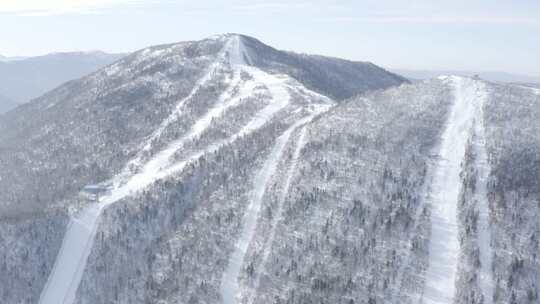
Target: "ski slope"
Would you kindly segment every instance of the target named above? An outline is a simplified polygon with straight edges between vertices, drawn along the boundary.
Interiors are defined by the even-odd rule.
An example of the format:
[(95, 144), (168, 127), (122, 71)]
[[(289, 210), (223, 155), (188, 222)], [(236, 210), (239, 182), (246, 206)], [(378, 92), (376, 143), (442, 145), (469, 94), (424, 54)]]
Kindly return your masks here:
[(167, 127), (169, 126), (179, 118), (187, 102), (190, 100), (211, 80), (218, 70), (223, 68), (223, 64), (226, 59), (227, 51), (230, 47), (231, 42), (229, 40), (223, 48), (219, 53), (216, 60), (211, 64), (205, 72), (203, 76), (198, 80), (193, 88), (189, 94), (184, 98), (178, 102), (173, 111), (160, 125), (153, 133), (150, 139), (144, 147), (142, 151), (147, 151), (151, 149), (153, 141), (161, 136)]
[(84, 209), (76, 216), (70, 219), (62, 244), (54, 265), (47, 282), (41, 294), (39, 303), (47, 304), (51, 303), (59, 304), (74, 303), (76, 292), (86, 264), (80, 261), (86, 260), (90, 253), (96, 231), (95, 227), (97, 223), (102, 206), (95, 204)]
[(228, 53), (229, 63), (232, 66), (239, 66), (237, 65), (247, 66), (252, 65), (252, 60), (247, 49), (243, 43), (242, 38), (238, 35), (233, 35), (233, 37), (229, 39), (228, 43), (226, 47), (226, 52)]
[(258, 217), (266, 187), (275, 171), (278, 163), (283, 153), (285, 146), (288, 141), (293, 128), (290, 128), (282, 135), (278, 139), (268, 158), (253, 180), (254, 186), (251, 200), (243, 220), (243, 225), (240, 236), (223, 277), (221, 291), (223, 303), (228, 304), (233, 304), (237, 302), (237, 298), (240, 294), (238, 280), (248, 246), (254, 234)]
[[(269, 122), (275, 115), (289, 104), (290, 97), (286, 90), (288, 79), (285, 77), (279, 78), (252, 67), (246, 66), (235, 60), (234, 65), (236, 75), (240, 75), (240, 70), (252, 75), (253, 81), (247, 82), (239, 91), (238, 95), (233, 97), (226, 94), (201, 118), (196, 122), (188, 133), (181, 139), (170, 144), (163, 150), (154, 155), (148, 162), (144, 164), (139, 172), (127, 177), (124, 170), (121, 177), (113, 178), (114, 187), (109, 195), (104, 196), (99, 204), (93, 204), (86, 207), (70, 219), (60, 250), (52, 270), (40, 296), (39, 304), (74, 304), (77, 289), (80, 283), (95, 237), (101, 212), (108, 206), (145, 188), (159, 180), (180, 172), (190, 163), (196, 160), (206, 153), (211, 153), (236, 140), (255, 131)], [(182, 161), (171, 163), (171, 156), (188, 141), (203, 133), (210, 125), (212, 119), (221, 117), (227, 109), (237, 104), (257, 86), (262, 84), (267, 87), (271, 98), (269, 104), (255, 115), (240, 131), (229, 138), (215, 143), (200, 151), (188, 156)], [(177, 117), (179, 111), (175, 111), (171, 116), (164, 121), (150, 139), (148, 146), (152, 140), (161, 134), (162, 130)], [(231, 48), (234, 43), (234, 38), (227, 44), (226, 49), (235, 59), (247, 57), (238, 55), (233, 52), (244, 49), (240, 47)], [(197, 91), (207, 80), (205, 75), (193, 91)], [(182, 101), (177, 108), (181, 109)], [(114, 182), (122, 179), (122, 183)]]
[[(307, 128), (305, 125), (301, 130), (291, 162), (287, 171), (285, 182), (278, 199), (276, 212), (271, 224), (269, 235), (265, 243), (260, 264), (260, 270), (255, 277), (253, 287), (253, 294), (255, 294), (260, 284), (261, 275), (264, 270), (274, 241), (276, 228), (283, 216), (283, 205), (289, 191), (294, 174), (296, 171), (301, 152), (306, 143), (306, 138)], [(254, 297), (250, 297), (247, 303), (254, 303)]]
[(255, 176), (253, 183), (254, 187), (252, 192), (250, 201), (243, 218), (241, 232), (229, 261), (228, 265), (223, 275), (222, 280), (220, 293), (224, 304), (233, 304), (237, 303), (242, 292), (238, 280), (244, 262), (248, 247), (254, 236), (263, 199), (266, 192), (266, 189), (277, 169), (278, 164), (283, 155), (287, 143), (293, 131), (313, 120), (318, 115), (323, 112), (328, 110), (330, 106), (320, 106), (314, 113), (296, 122), (279, 137), (270, 154)]
[(478, 92), (483, 89), (481, 82), (472, 79), (457, 77), (450, 77), (445, 79), (455, 87), (455, 100), (443, 134), (439, 154), (440, 158), (435, 165), (430, 197), (431, 201), (431, 230), (428, 267), (425, 278), (425, 287), (423, 295), (423, 304), (452, 304), (455, 293), (455, 287), (456, 273), (460, 248), (458, 238), (457, 213), (457, 206), (462, 184), (460, 176), (462, 160), (464, 160), (467, 143), (470, 137), (474, 122), (478, 113), (478, 104), (484, 101), (478, 99)]
[[(194, 130), (194, 134), (190, 137), (194, 137), (201, 134), (203, 130), (207, 127), (217, 114), (222, 114), (227, 108), (222, 106), (223, 101), (231, 98), (232, 91), (239, 85), (241, 79), (239, 65), (248, 64), (242, 59), (250, 57), (237, 54), (240, 52), (247, 52), (241, 41), (240, 37), (235, 36), (227, 40), (224, 46), (219, 52), (216, 59), (206, 70), (203, 75), (195, 84), (189, 94), (178, 102), (172, 112), (158, 127), (150, 136), (146, 143), (136, 157), (129, 161), (122, 174), (116, 178), (115, 182), (122, 182), (125, 177), (130, 175), (133, 168), (139, 168), (142, 164), (142, 160), (144, 153), (151, 150), (156, 140), (160, 138), (168, 127), (178, 120), (181, 116), (187, 103), (204, 87), (212, 80), (214, 75), (219, 71), (224, 69), (225, 64), (229, 62), (229, 67), (233, 69), (233, 77), (229, 80), (228, 89), (219, 99), (218, 106), (205, 116), (206, 117), (197, 122), (198, 126)], [(166, 149), (161, 152), (163, 157), (167, 158), (171, 151), (170, 149)], [(245, 94), (250, 88), (243, 85), (241, 94)], [(243, 96), (238, 96), (235, 100), (237, 104)], [(178, 141), (188, 141), (185, 138)], [(232, 104), (227, 107), (232, 107)]]

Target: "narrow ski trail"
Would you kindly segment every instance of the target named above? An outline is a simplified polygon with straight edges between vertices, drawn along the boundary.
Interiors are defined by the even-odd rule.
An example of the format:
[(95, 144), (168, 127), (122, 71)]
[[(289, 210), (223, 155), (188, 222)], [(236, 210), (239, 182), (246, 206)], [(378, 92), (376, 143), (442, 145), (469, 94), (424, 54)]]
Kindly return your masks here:
[(301, 128), (301, 129), (293, 156), (287, 172), (285, 183), (278, 199), (276, 212), (271, 224), (269, 235), (265, 243), (260, 264), (260, 269), (255, 276), (253, 287), (252, 294), (248, 300), (248, 303), (254, 303), (257, 290), (260, 284), (261, 272), (264, 271), (274, 240), (276, 228), (283, 216), (283, 205), (289, 191), (292, 180), (296, 171), (299, 159), (306, 142), (307, 127), (305, 126)]
[[(233, 48), (234, 41), (229, 40), (223, 48), (218, 54), (216, 59), (207, 69), (199, 80), (195, 84), (193, 88), (188, 95), (179, 101), (169, 116), (164, 120), (160, 124), (152, 133), (138, 154), (131, 160), (127, 164), (122, 172), (117, 177), (112, 180), (117, 188), (124, 182), (130, 178), (132, 174), (132, 168), (139, 168), (144, 165), (148, 169), (160, 169), (156, 165), (174, 154), (178, 146), (189, 140), (190, 134), (187, 135), (180, 139), (175, 141), (159, 152), (160, 154), (155, 156), (146, 163), (143, 162), (143, 155), (152, 149), (155, 141), (160, 138), (167, 128), (169, 127), (181, 117), (186, 105), (207, 83), (212, 80), (212, 76), (220, 69), (223, 69), (223, 64), (227, 62), (227, 58)], [(219, 111), (220, 105), (222, 109), (225, 101), (233, 97), (231, 95), (234, 88), (240, 83), (240, 71), (235, 69), (228, 85), (228, 89), (221, 95), (217, 103), (214, 107), (214, 112)], [(206, 120), (204, 118), (196, 122), (199, 126), (191, 129), (191, 138), (199, 134), (208, 127), (214, 114), (222, 114), (209, 112), (205, 115), (211, 117)]]
[(236, 304), (243, 291), (239, 285), (238, 279), (240, 275), (247, 251), (248, 247), (254, 236), (263, 199), (266, 192), (266, 189), (277, 169), (278, 164), (282, 157), (286, 146), (290, 138), (293, 131), (313, 120), (316, 116), (325, 111), (330, 107), (322, 106), (313, 112), (314, 113), (298, 121), (286, 130), (282, 135), (278, 137), (277, 141), (263, 165), (257, 173), (253, 181), (254, 187), (250, 196), (251, 198), (243, 218), (241, 232), (222, 278), (220, 293), (224, 304)]
[(485, 89), (480, 81), (458, 77), (450, 77), (445, 80), (449, 82), (455, 87), (455, 100), (442, 137), (439, 155), (439, 159), (433, 168), (434, 172), (430, 193), (431, 209), (431, 230), (428, 267), (425, 277), (425, 284), (422, 303), (429, 304), (452, 304), (454, 299), (456, 274), (460, 249), (458, 238), (457, 207), (460, 193), (462, 189), (461, 170), (461, 165), (464, 159), (468, 141), (471, 137), (474, 122), (478, 115), (478, 109), (483, 103), (483, 99), (479, 97), (478, 92)]
[[(39, 303), (44, 304), (71, 304), (75, 302), (76, 293), (84, 272), (89, 255), (92, 249), (101, 213), (106, 207), (147, 187), (159, 180), (180, 172), (191, 162), (195, 161), (204, 154), (215, 152), (225, 145), (232, 143), (244, 136), (250, 134), (268, 123), (275, 115), (289, 104), (290, 100), (287, 90), (286, 78), (280, 78), (266, 73), (254, 67), (249, 67), (243, 60), (249, 56), (236, 53), (245, 51), (238, 37), (234, 37), (227, 42), (224, 52), (230, 57), (230, 65), (238, 74), (242, 71), (252, 75), (254, 83), (248, 82), (240, 91), (240, 96), (249, 92), (258, 83), (267, 87), (271, 95), (271, 102), (261, 110), (237, 133), (228, 138), (212, 144), (205, 149), (188, 156), (181, 161), (171, 163), (171, 157), (187, 141), (199, 135), (208, 128), (212, 119), (219, 117), (224, 113), (226, 109), (240, 102), (241, 98), (223, 99), (195, 124), (185, 137), (170, 144), (142, 166), (142, 171), (126, 177), (125, 172), (112, 179), (114, 187), (109, 195), (103, 197), (100, 203), (87, 206), (70, 219), (60, 250), (56, 258), (53, 268), (41, 293)], [(163, 126), (169, 125), (179, 115), (177, 110), (170, 117), (166, 119), (154, 134), (159, 135)], [(208, 81), (207, 76), (212, 73), (205, 75), (198, 83), (194, 91)], [(184, 101), (176, 108), (181, 110)], [(153, 135), (148, 144), (154, 139)], [(137, 157), (135, 161), (141, 160)], [(114, 182), (119, 180), (123, 182)]]

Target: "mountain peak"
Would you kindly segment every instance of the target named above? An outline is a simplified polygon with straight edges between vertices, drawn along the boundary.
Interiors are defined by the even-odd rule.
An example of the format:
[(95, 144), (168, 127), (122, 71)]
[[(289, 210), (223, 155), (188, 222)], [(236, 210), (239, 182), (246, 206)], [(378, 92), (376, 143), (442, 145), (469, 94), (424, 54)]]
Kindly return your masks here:
[(229, 34), (226, 36), (228, 40), (226, 48), (228, 53), (229, 61), (230, 65), (236, 65), (240, 64), (245, 65), (252, 65), (252, 60), (249, 51), (246, 47), (243, 40), (244, 40), (242, 35), (234, 34)]
[(218, 40), (225, 40), (237, 37), (238, 38), (246, 37), (248, 38), (252, 38), (254, 37), (250, 37), (243, 34), (237, 33), (220, 33), (222, 34), (217, 34), (210, 36), (207, 38), (205, 39)]

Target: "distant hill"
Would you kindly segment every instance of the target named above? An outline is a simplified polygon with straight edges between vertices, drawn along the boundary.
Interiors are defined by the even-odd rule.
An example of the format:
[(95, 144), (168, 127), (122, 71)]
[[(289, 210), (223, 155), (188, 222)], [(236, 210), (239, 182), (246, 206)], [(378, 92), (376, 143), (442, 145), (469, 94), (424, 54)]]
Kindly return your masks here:
[(518, 82), (521, 83), (540, 83), (540, 77), (514, 74), (510, 73), (493, 71), (494, 72), (470, 71), (448, 70), (424, 70), (402, 69), (389, 69), (393, 72), (413, 80), (418, 79), (419, 80), (433, 78), (442, 75), (472, 76), (478, 74), (481, 78), (485, 80), (497, 82), (514, 83)]
[(20, 56), (16, 57), (9, 57), (1, 55), (0, 56), (0, 62), (7, 62), (21, 60), (27, 59), (29, 57), (24, 57)]
[(17, 104), (8, 98), (4, 96), (0, 95), (0, 113), (2, 113), (10, 109), (15, 107)]
[[(110, 54), (98, 51), (93, 52), (56, 53), (42, 56), (25, 58), (8, 57), (0, 56), (0, 95), (5, 96), (2, 100), (0, 106), (0, 113), (4, 112), (10, 109), (15, 105), (24, 103), (41, 95), (67, 81), (79, 78), (97, 70), (111, 63), (124, 56), (124, 54)], [(7, 99), (11, 100), (9, 106), (4, 103), (3, 99)]]

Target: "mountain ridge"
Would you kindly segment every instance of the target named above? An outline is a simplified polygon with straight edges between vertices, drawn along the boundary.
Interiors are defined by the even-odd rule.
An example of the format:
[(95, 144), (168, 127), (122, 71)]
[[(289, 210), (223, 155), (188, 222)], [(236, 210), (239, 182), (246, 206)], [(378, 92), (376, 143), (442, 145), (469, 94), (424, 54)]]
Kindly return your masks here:
[[(95, 71), (123, 57), (126, 54), (110, 54), (99, 51), (93, 51), (91, 52), (69, 52), (53, 53), (40, 56), (23, 58), (2, 62), (0, 60), (0, 81), (4, 84), (0, 89), (0, 94), (5, 96), (14, 102), (14, 104), (23, 104), (44, 94), (67, 81), (77, 79)], [(11, 106), (5, 108), (1, 113), (14, 108)]]

